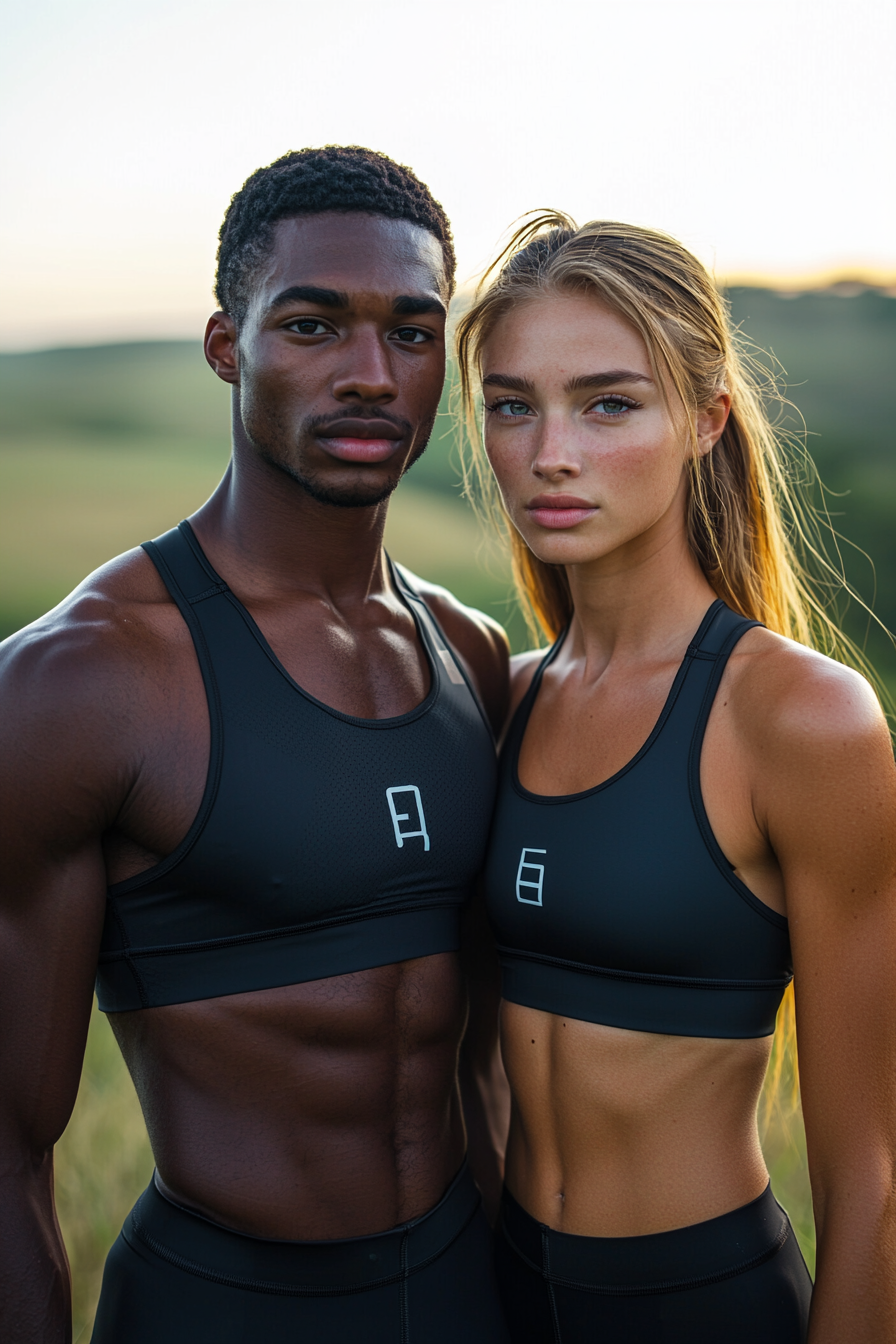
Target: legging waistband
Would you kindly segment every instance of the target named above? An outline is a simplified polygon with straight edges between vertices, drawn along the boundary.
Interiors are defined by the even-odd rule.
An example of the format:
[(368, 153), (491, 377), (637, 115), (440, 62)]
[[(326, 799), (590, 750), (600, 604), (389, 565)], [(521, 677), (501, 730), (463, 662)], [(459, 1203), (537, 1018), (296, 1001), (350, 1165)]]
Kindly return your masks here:
[(698, 1287), (744, 1273), (774, 1256), (793, 1233), (786, 1215), (767, 1186), (763, 1194), (745, 1206), (704, 1222), (668, 1232), (621, 1238), (594, 1238), (555, 1231), (532, 1218), (505, 1189), (503, 1193), (500, 1231), (513, 1251), (545, 1278), (554, 1283), (600, 1294), (636, 1296)]
[(125, 1222), (122, 1234), (127, 1242), (141, 1245), (182, 1270), (218, 1283), (265, 1293), (305, 1297), (359, 1292), (402, 1280), (436, 1260), (463, 1232), (480, 1208), (480, 1194), (465, 1163), (441, 1200), (427, 1214), (382, 1233), (355, 1238), (314, 1241), (289, 1241), (263, 1238), (231, 1230), (168, 1200), (151, 1181)]

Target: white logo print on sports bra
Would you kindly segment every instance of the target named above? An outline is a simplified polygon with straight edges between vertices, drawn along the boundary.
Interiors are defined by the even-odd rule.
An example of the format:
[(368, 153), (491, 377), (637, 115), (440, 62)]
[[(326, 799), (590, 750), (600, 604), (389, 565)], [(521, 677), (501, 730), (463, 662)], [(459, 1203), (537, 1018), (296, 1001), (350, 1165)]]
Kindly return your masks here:
[[(520, 860), (516, 880), (516, 897), (519, 902), (540, 906), (543, 904), (543, 895), (544, 865), (540, 863), (529, 862), (527, 855), (544, 855), (547, 851), (543, 849), (528, 848), (524, 847), (521, 852)], [(522, 894), (522, 888), (532, 891), (535, 895), (526, 895)], [(532, 874), (536, 875), (533, 881)], [(524, 877), (524, 873), (530, 876)]]
[[(385, 791), (392, 820), (397, 847), (403, 848), (405, 840), (417, 837), (424, 839), (424, 851), (430, 851), (430, 841), (426, 828), (426, 824), (419, 787), (412, 785), (407, 786), (392, 786)], [(401, 823), (411, 821), (410, 812), (398, 812), (395, 797), (401, 794), (414, 794), (419, 829), (409, 830), (402, 830)]]

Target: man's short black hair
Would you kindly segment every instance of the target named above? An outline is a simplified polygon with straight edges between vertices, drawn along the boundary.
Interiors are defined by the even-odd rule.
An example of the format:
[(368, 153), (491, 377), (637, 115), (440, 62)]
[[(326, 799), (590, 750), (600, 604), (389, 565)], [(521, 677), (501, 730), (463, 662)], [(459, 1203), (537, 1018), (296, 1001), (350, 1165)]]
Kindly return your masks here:
[(231, 200), (220, 231), (215, 293), (221, 309), (240, 322), (248, 310), (252, 278), (260, 262), (273, 246), (274, 225), (281, 219), (327, 212), (363, 212), (411, 222), (429, 231), (441, 243), (449, 289), (453, 292), (456, 264), (450, 225), (442, 207), (410, 169), (377, 152), (362, 147), (332, 145), (291, 152), (253, 173)]

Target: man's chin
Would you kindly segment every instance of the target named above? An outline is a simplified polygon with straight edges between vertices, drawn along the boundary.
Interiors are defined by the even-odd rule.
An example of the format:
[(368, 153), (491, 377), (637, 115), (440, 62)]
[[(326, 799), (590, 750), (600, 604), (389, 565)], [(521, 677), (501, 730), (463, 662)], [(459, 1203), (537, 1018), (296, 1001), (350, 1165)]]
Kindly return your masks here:
[(399, 483), (400, 476), (392, 480), (366, 481), (359, 479), (340, 486), (313, 473), (304, 473), (289, 464), (264, 454), (269, 464), (282, 472), (299, 485), (316, 502), (326, 505), (354, 509), (375, 507), (389, 498)]
[(386, 501), (394, 491), (398, 483), (397, 481), (389, 482), (377, 490), (338, 489), (304, 479), (299, 482), (308, 494), (319, 503), (338, 507), (355, 509), (373, 507)]

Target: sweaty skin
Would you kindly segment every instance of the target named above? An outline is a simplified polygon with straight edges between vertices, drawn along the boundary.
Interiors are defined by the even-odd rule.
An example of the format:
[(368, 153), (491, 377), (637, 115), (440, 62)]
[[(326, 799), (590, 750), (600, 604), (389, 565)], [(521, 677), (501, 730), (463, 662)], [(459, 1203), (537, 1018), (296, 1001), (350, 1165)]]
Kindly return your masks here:
[[(135, 549), (92, 574), (59, 608), (5, 644), (0, 654), (2, 847), (0, 913), (3, 941), (0, 1147), (2, 1151), (0, 1337), (32, 1344), (70, 1339), (67, 1266), (52, 1206), (52, 1151), (74, 1104), (89, 1015), (107, 885), (144, 871), (174, 850), (189, 829), (202, 797), (209, 756), (209, 719), (191, 635), (149, 559)], [(206, 339), (208, 363), (233, 389), (233, 458), (219, 488), (190, 521), (210, 561), (250, 611), (281, 662), (302, 687), (331, 707), (362, 717), (383, 718), (407, 713), (428, 694), (429, 672), (412, 617), (391, 586), (381, 547), (388, 493), (423, 448), (433, 423), (444, 376), (444, 325), (448, 291), (439, 244), (422, 228), (365, 214), (335, 214), (282, 221), (239, 330), (222, 312), (210, 318)], [(452, 953), (318, 981), (114, 1015), (110, 1019), (141, 1099), (162, 1186), (174, 1199), (234, 1228), (273, 1238), (343, 1238), (378, 1232), (423, 1213), (438, 1201), (463, 1160), (465, 1137), (457, 1082), (458, 1052), (477, 975)], [(500, 629), (434, 586), (419, 585), (497, 725), (507, 710), (507, 651)], [(500, 1176), (487, 1127), (473, 1102), (469, 1120), (474, 1171), (493, 1196)], [(466, 1077), (489, 1071), (487, 1049), (464, 1067)]]
[[(709, 719), (701, 760), (701, 784), (710, 826), (735, 872), (759, 899), (788, 918), (794, 962), (801, 1086), (818, 1242), (818, 1276), (811, 1312), (810, 1344), (883, 1343), (896, 1337), (896, 814), (896, 773), (887, 729), (872, 689), (857, 674), (765, 629), (752, 629), (739, 641), (726, 668)], [(650, 735), (693, 634), (715, 595), (688, 547), (685, 525), (689, 439), (671, 394), (664, 399), (639, 332), (593, 296), (549, 295), (521, 303), (500, 319), (482, 349), (487, 450), (511, 520), (540, 559), (567, 568), (575, 611), (564, 645), (544, 676), (519, 753), (519, 781), (538, 795), (565, 795), (594, 787), (627, 765)], [(635, 1236), (681, 1228), (733, 1210), (759, 1195), (768, 1181), (754, 1119), (771, 1041), (703, 1039), (621, 1030), (504, 1002), (501, 1045), (513, 1096), (506, 1171), (508, 1188), (532, 1217), (560, 1231), (594, 1237)], [(710, 453), (725, 424), (731, 398), (722, 391), (696, 417), (696, 452)], [(514, 659), (513, 706), (520, 704), (541, 654)]]

